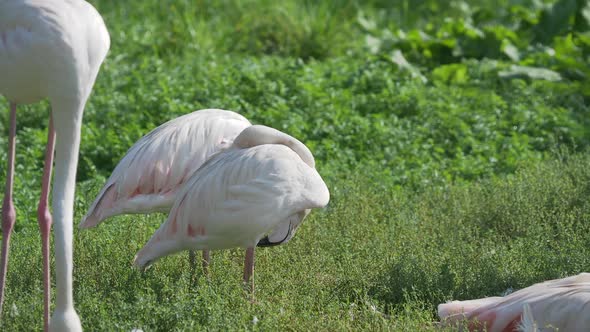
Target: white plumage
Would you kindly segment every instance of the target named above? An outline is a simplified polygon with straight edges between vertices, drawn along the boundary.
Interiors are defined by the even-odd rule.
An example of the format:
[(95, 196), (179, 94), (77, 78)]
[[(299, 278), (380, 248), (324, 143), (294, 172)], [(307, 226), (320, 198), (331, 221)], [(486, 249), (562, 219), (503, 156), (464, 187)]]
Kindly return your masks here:
[[(50, 117), (41, 196), (38, 212), (43, 244), (42, 248), (44, 265), (45, 305), (44, 321), (46, 330), (67, 331), (81, 331), (81, 324), (73, 305), (72, 283), (73, 255), (72, 241), (73, 206), (82, 114), (100, 67), (110, 47), (110, 40), (108, 32), (101, 17), (91, 5), (81, 0), (0, 0), (0, 93), (10, 101), (10, 124), (7, 183), (2, 212), (3, 242), (0, 278), (0, 312), (2, 305), (10, 236), (15, 220), (15, 211), (12, 199), (12, 181), (14, 174), (14, 158), (16, 127), (16, 105), (20, 103), (32, 103), (47, 98), (52, 108)], [(54, 148), (56, 152), (53, 200), (53, 209), (55, 220), (55, 254), (57, 289), (55, 310), (49, 325), (49, 243), (48, 236), (52, 221), (48, 206), (48, 193), (52, 169)]]
[(162, 256), (189, 249), (221, 249), (239, 247), (248, 249), (244, 280), (249, 279), (253, 265), (248, 263), (249, 251), (253, 261), (253, 249), (267, 233), (274, 231), (267, 240), (270, 244), (286, 243), (311, 209), (323, 207), (329, 202), (329, 190), (315, 168), (313, 156), (304, 144), (290, 136), (271, 128), (257, 125), (246, 128), (235, 140), (232, 147), (213, 156), (193, 174), (178, 194), (168, 218), (135, 257), (135, 265), (144, 268)]
[[(477, 320), (480, 324), (472, 323), (469, 330), (482, 330), (485, 323), (488, 331), (512, 331), (518, 328), (529, 331), (551, 327), (557, 328), (561, 331), (587, 331), (590, 327), (590, 273), (583, 273), (576, 276), (542, 282), (520, 290), (504, 297), (495, 297), (464, 301), (455, 301), (439, 305), (438, 309), (439, 317), (448, 324), (466, 319), (470, 321)], [(528, 305), (528, 311), (524, 311)]]
[(14, 103), (32, 103), (48, 98), (53, 103), (78, 103), (88, 97), (101, 64), (105, 57), (110, 45), (110, 39), (102, 18), (88, 2), (79, 0), (0, 0), (0, 74), (0, 92)]
[(523, 306), (523, 312), (521, 316), (521, 320), (519, 325), (518, 328), (519, 332), (537, 332), (539, 331), (531, 310), (530, 305), (526, 302)]
[(213, 154), (230, 146), (237, 135), (252, 124), (245, 118), (234, 112), (215, 109), (208, 109), (193, 112), (164, 123), (143, 137), (131, 147), (116, 167), (80, 224), (81, 229), (95, 226), (105, 219), (120, 214), (160, 212), (169, 212), (178, 190), (194, 172)]

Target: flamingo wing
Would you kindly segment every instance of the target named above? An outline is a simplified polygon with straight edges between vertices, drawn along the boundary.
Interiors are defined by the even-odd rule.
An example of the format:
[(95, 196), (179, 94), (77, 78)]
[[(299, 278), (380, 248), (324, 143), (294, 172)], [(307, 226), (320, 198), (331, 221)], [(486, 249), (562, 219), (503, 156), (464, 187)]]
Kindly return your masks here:
[(230, 146), (237, 135), (245, 128), (251, 125), (247, 119), (235, 112), (213, 109), (207, 109), (194, 112), (174, 119), (161, 125), (139, 140), (127, 153), (116, 167), (80, 224), (82, 228), (93, 227), (108, 217), (125, 213), (146, 213), (159, 211), (167, 212), (171, 207), (178, 189), (190, 176), (197, 169), (213, 154)]
[[(582, 274), (561, 279), (552, 280), (532, 285), (504, 297), (496, 297), (465, 301), (456, 301), (439, 305), (438, 309), (440, 318), (449, 322), (455, 322), (465, 319), (469, 320), (469, 330), (474, 331), (482, 329), (485, 325), (488, 331), (515, 331), (524, 323), (524, 328), (530, 328), (530, 324), (534, 323), (538, 328), (556, 327), (561, 330), (572, 331), (585, 330), (590, 324), (590, 273), (582, 273)], [(530, 312), (525, 320), (521, 322), (525, 306), (527, 306)]]
[(135, 258), (135, 264), (142, 267), (163, 256), (187, 249), (220, 249), (236, 247), (245, 248), (255, 246), (262, 236), (290, 217), (308, 209), (325, 206), (329, 200), (329, 193), (325, 184), (316, 170), (308, 165), (292, 150), (284, 145), (267, 144), (245, 149), (236, 149), (228, 150), (213, 157), (195, 173), (179, 193), (167, 220), (140, 251)]

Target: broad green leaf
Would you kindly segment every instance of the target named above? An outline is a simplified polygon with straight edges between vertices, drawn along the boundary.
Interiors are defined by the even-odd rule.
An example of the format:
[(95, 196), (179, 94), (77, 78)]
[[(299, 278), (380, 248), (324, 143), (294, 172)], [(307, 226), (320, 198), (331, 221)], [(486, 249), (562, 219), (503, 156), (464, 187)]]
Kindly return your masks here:
[(518, 49), (509, 41), (505, 39), (502, 43), (502, 52), (511, 59), (511, 60), (516, 62), (520, 60), (520, 55)]
[(409, 63), (405, 58), (400, 50), (394, 50), (391, 57), (391, 61), (398, 66), (398, 68), (408, 71), (411, 75), (412, 77), (420, 79), (424, 84), (428, 81), (427, 78), (420, 73), (419, 69)]
[(366, 35), (365, 38), (366, 44), (369, 50), (372, 54), (376, 54), (379, 53), (382, 43), (381, 39), (375, 37), (370, 35)]
[(544, 68), (533, 67), (525, 66), (512, 65), (508, 70), (503, 70), (498, 73), (499, 77), (507, 79), (519, 78), (540, 79), (550, 81), (559, 81), (562, 79), (560, 74), (554, 71)]
[(586, 0), (578, 0), (578, 12), (576, 15), (576, 25), (575, 27), (577, 31), (587, 31), (590, 27), (590, 1)]
[(570, 21), (576, 12), (577, 6), (576, 0), (559, 0), (549, 9), (542, 12), (541, 18), (539, 23), (536, 27), (536, 40), (543, 43), (547, 43), (551, 41), (553, 37), (569, 29)]
[(373, 31), (375, 30), (377, 26), (374, 20), (373, 20), (359, 11), (358, 15), (357, 16), (357, 21), (360, 26), (366, 31)]
[(447, 84), (451, 83), (460, 84), (466, 83), (469, 79), (467, 71), (467, 66), (463, 64), (451, 64), (449, 65), (445, 65), (435, 68), (432, 74), (434, 80), (437, 81), (443, 82)]

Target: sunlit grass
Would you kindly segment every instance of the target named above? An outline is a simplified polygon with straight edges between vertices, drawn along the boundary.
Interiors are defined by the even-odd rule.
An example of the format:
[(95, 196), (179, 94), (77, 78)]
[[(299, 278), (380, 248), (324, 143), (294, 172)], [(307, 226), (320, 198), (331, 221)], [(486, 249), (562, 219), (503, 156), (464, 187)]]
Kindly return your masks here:
[[(150, 330), (175, 330), (241, 328), (254, 328), (271, 329), (396, 329), (407, 330), (433, 328), (435, 305), (450, 299), (463, 299), (500, 294), (509, 288), (517, 289), (538, 281), (575, 274), (590, 269), (590, 241), (587, 235), (590, 230), (590, 184), (589, 155), (583, 155), (529, 167), (510, 177), (412, 194), (405, 190), (385, 190), (367, 186), (363, 176), (332, 182), (332, 201), (326, 210), (315, 211), (302, 226), (295, 239), (287, 245), (257, 250), (255, 278), (256, 284), (256, 302), (251, 305), (241, 283), (243, 251), (238, 249), (213, 252), (210, 278), (205, 278), (199, 268), (191, 272), (186, 253), (162, 259), (143, 274), (131, 267), (132, 258), (163, 220), (164, 215), (116, 217), (95, 229), (75, 232), (75, 298), (85, 328), (93, 330), (129, 330), (134, 327)], [(3, 327), (9, 330), (25, 330), (41, 326), (41, 284), (39, 238), (31, 217), (14, 237)], [(85, 185), (79, 189), (79, 206), (86, 204), (95, 195), (97, 187)]]

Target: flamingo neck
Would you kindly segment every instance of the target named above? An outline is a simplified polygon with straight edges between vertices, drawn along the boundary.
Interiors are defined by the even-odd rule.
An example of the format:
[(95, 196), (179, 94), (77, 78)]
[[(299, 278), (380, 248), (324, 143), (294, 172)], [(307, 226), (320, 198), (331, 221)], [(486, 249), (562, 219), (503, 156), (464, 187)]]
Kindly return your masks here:
[(235, 147), (243, 149), (265, 144), (281, 144), (286, 146), (298, 154), (301, 159), (310, 167), (315, 168), (315, 161), (311, 152), (302, 142), (291, 136), (273, 128), (261, 125), (253, 125), (243, 130), (236, 138), (233, 144)]

